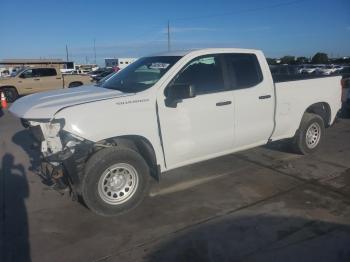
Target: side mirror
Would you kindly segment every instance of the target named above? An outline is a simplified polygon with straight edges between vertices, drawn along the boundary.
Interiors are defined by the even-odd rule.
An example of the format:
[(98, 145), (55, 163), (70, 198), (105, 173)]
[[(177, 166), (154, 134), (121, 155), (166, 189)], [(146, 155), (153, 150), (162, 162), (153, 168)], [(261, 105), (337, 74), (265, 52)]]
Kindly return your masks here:
[(195, 86), (194, 85), (184, 84), (174, 84), (169, 86), (166, 90), (165, 94), (166, 98), (165, 102), (166, 106), (171, 107), (176, 107), (178, 102), (182, 102), (183, 98), (184, 99), (192, 98), (196, 96)]
[(23, 78), (22, 79), (26, 78), (25, 74), (23, 72), (20, 76), (19, 74), (19, 78)]

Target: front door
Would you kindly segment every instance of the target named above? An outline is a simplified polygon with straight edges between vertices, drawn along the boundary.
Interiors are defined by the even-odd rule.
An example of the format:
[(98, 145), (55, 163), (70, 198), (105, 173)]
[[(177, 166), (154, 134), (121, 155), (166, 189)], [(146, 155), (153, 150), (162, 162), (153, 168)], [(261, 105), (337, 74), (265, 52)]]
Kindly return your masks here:
[(28, 69), (21, 73), (17, 79), (16, 88), (18, 88), (20, 94), (29, 94), (34, 93), (39, 91), (37, 90), (41, 90), (41, 83), (40, 78), (37, 77), (35, 69)]
[(187, 64), (174, 79), (167, 88), (176, 88), (176, 86), (191, 85), (195, 88), (195, 97), (184, 99), (175, 106), (167, 106), (162, 93), (158, 97), (159, 115), (162, 138), (167, 168), (172, 168), (219, 155), (226, 151), (232, 150), (234, 142), (234, 116), (233, 91), (229, 89), (228, 82), (224, 73), (224, 63), (222, 55), (209, 55), (196, 58)]

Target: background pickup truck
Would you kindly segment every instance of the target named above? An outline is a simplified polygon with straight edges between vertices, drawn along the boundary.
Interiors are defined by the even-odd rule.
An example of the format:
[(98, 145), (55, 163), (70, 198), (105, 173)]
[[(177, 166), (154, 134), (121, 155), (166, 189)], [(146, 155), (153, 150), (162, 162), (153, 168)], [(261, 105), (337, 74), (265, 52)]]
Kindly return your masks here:
[(4, 92), (8, 102), (12, 102), (16, 100), (18, 96), (57, 89), (76, 87), (82, 85), (91, 83), (90, 76), (76, 75), (62, 75), (59, 70), (56, 70), (56, 68), (49, 67), (45, 68), (41, 67), (39, 68), (27, 68), (19, 71), (12, 77), (8, 78), (0, 79), (0, 91)]
[(29, 128), (38, 143), (43, 158), (53, 166), (54, 181), (68, 184), (75, 194), (80, 195), (88, 207), (99, 215), (116, 215), (135, 207), (148, 193), (151, 178), (157, 178), (166, 171), (201, 161), (266, 144), (272, 141), (286, 139), (297, 153), (310, 154), (318, 148), (325, 134), (325, 128), (331, 126), (341, 106), (341, 80), (339, 76), (279, 82), (274, 81), (262, 51), (241, 49), (204, 49), (190, 52), (173, 52), (142, 58), (97, 86), (60, 90), (24, 97), (15, 102), (9, 110), (21, 119), (24, 126)]

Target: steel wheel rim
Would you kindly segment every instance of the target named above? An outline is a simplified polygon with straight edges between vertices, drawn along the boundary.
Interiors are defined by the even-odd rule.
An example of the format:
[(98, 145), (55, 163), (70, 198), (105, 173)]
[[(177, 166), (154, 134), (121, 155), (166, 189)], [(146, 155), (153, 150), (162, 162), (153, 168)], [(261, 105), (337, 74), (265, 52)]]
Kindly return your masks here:
[(139, 180), (137, 171), (134, 167), (128, 164), (124, 163), (119, 163), (113, 165), (105, 170), (101, 176), (98, 183), (98, 191), (99, 195), (103, 201), (109, 204), (114, 205), (119, 205), (124, 203), (130, 199), (135, 193), (138, 185)]
[(315, 122), (316, 123), (311, 124), (307, 130), (306, 135), (306, 144), (309, 149), (311, 149), (315, 148), (318, 144), (320, 140), (321, 134), (321, 128), (319, 124)]

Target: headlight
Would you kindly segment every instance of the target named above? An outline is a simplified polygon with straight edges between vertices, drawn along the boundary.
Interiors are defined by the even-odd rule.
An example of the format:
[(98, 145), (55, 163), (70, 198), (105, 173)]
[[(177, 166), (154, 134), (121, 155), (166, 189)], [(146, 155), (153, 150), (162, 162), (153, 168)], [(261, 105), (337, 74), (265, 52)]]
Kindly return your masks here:
[(53, 138), (58, 136), (58, 134), (62, 128), (63, 128), (65, 123), (64, 119), (59, 119), (61, 120), (54, 120), (50, 122), (46, 123), (40, 123), (40, 126), (44, 135), (45, 138)]
[(75, 147), (77, 145), (84, 141), (84, 139), (78, 136), (68, 132), (64, 130), (61, 130), (60, 135), (60, 139), (61, 137), (62, 144), (64, 148), (67, 147), (71, 149)]

